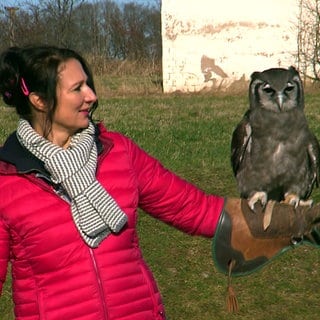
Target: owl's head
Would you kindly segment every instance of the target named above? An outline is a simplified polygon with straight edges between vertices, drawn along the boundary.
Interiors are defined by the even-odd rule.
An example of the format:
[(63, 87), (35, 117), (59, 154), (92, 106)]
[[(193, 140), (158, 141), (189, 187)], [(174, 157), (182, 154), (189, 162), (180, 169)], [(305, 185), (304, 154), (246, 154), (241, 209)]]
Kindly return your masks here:
[(280, 68), (273, 68), (265, 70), (261, 72), (256, 72), (252, 73), (249, 89), (249, 94), (250, 108), (261, 108), (275, 112), (285, 112), (297, 108), (304, 108), (304, 96), (302, 83), (298, 71), (293, 67), (289, 67), (288, 69)]

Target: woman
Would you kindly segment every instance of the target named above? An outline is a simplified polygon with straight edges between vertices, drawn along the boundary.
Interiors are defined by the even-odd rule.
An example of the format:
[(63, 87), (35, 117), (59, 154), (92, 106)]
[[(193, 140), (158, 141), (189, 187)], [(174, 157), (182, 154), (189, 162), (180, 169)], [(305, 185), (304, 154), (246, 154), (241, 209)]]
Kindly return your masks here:
[[(97, 103), (92, 75), (88, 66), (80, 55), (68, 48), (40, 47), (11, 48), (2, 53), (0, 60), (0, 91), (6, 104), (14, 107), (20, 116), (17, 131), (10, 135), (0, 151), (0, 282), (1, 288), (6, 276), (8, 261), (12, 264), (14, 311), (17, 319), (26, 320), (44, 319), (93, 320), (156, 320), (165, 319), (165, 313), (159, 292), (152, 275), (142, 257), (136, 232), (137, 208), (141, 208), (153, 216), (190, 234), (213, 237), (226, 201), (220, 196), (208, 195), (164, 168), (161, 164), (120, 133), (108, 131), (101, 123), (95, 124), (91, 119)], [(229, 209), (240, 213), (239, 200), (229, 200)]]

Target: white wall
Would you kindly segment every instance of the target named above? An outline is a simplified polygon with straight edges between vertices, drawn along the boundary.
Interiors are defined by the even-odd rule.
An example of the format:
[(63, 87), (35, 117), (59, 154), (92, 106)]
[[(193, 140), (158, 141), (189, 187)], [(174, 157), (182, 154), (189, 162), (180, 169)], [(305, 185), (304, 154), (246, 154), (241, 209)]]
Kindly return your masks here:
[(295, 64), (295, 56), (297, 49), (297, 34), (298, 0), (270, 0), (266, 1), (244, 0), (162, 0), (162, 27), (163, 49), (163, 80), (164, 92), (172, 92), (176, 91), (191, 92), (199, 91), (205, 88), (217, 88), (226, 89), (235, 81), (241, 79), (249, 79), (252, 72), (278, 66), (285, 67)]

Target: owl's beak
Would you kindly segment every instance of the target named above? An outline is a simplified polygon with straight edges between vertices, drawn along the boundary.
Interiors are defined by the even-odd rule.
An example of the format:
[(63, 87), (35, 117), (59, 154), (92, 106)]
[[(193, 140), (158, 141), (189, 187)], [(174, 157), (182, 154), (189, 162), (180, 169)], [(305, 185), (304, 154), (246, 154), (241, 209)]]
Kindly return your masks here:
[(283, 102), (283, 96), (280, 92), (278, 95), (277, 93), (276, 101), (280, 111), (282, 110)]

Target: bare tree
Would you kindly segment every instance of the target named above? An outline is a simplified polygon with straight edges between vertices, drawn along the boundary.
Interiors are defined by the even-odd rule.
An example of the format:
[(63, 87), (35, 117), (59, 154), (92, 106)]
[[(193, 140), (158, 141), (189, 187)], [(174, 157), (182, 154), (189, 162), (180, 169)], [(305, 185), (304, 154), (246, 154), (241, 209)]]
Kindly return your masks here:
[(161, 60), (161, 23), (160, 0), (154, 0), (156, 4), (140, 5), (133, 1), (123, 5), (111, 0), (45, 0), (36, 2), (29, 0), (19, 2), (19, 10), (14, 11), (15, 15), (10, 17), (4, 6), (0, 7), (0, 49), (5, 49), (9, 44), (21, 45), (32, 43), (54, 44), (60, 46), (71, 47), (87, 55), (91, 56), (93, 61), (102, 62), (110, 60), (136, 60), (157, 63)]
[(15, 40), (15, 25), (16, 11), (19, 10), (19, 7), (15, 6), (6, 6), (5, 9), (8, 13), (9, 19), (9, 34), (10, 44), (11, 46), (14, 44)]
[(120, 7), (113, 1), (105, 1), (103, 9), (104, 21), (103, 27), (109, 44), (107, 49), (108, 51), (108, 56), (113, 59), (117, 58), (118, 59), (127, 59), (125, 39), (126, 29), (123, 17), (123, 13)]
[(298, 40), (298, 65), (300, 70), (306, 79), (310, 79), (314, 81), (320, 81), (320, 0), (299, 0), (299, 11)]
[(48, 27), (44, 20), (42, 16), (42, 12), (40, 7), (32, 3), (27, 3), (24, 7), (20, 7), (19, 14), (16, 20), (16, 43), (20, 45), (34, 43), (48, 43), (47, 33)]
[(85, 0), (46, 0), (40, 2), (43, 14), (43, 17), (45, 17), (47, 22), (50, 27), (51, 34), (51, 38), (55, 41), (57, 45), (69, 46), (73, 45), (73, 40), (72, 36), (74, 31), (73, 24), (74, 23), (73, 16), (75, 6), (81, 5)]

